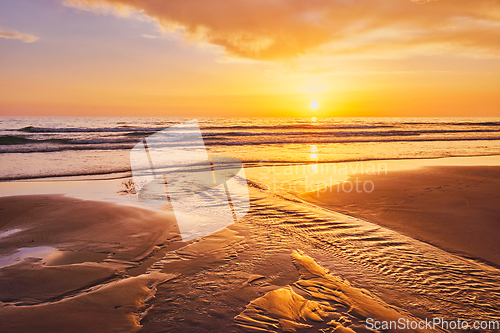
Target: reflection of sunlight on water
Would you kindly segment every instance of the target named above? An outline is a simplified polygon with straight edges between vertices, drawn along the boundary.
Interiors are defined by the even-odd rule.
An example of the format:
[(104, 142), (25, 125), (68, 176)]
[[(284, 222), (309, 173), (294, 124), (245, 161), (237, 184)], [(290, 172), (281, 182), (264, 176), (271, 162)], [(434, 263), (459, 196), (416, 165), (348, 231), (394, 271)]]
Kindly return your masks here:
[(20, 229), (14, 229), (1, 233), (0, 234), (0, 238), (5, 237), (7, 236), (18, 232), (22, 230)]
[(318, 154), (315, 154), (319, 151), (318, 150), (316, 146), (317, 145), (310, 145), (310, 150), (311, 154), (309, 155), (310, 159), (317, 160), (318, 156)]
[(317, 121), (317, 117), (312, 117), (311, 120), (311, 122), (315, 123)]
[(24, 260), (28, 258), (40, 258), (45, 265), (52, 266), (65, 265), (77, 263), (92, 262), (101, 262), (108, 258), (108, 253), (100, 253), (85, 251), (60, 251), (53, 247), (47, 246), (42, 246), (38, 247), (25, 247), (19, 248), (17, 252), (12, 255), (2, 258), (0, 258), (0, 268), (22, 262)]
[(21, 248), (14, 254), (8, 257), (0, 258), (0, 267), (11, 265), (22, 261), (27, 258), (31, 257), (45, 259), (49, 258), (52, 255), (58, 252), (58, 250), (52, 247), (46, 246), (42, 246), (38, 247), (25, 247)]

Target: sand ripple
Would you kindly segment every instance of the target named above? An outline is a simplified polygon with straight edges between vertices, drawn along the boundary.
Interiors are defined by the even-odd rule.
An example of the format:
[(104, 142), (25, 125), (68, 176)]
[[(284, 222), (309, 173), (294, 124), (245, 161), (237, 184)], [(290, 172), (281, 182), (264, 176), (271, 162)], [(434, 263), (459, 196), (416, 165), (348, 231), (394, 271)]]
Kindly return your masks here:
[(291, 195), (284, 193), (272, 195), (260, 189), (252, 190), (252, 209), (248, 218), (249, 223), (276, 230), (275, 232), (289, 235), (319, 249), (330, 257), (342, 258), (356, 266), (363, 272), (369, 272), (380, 278), (378, 282), (391, 285), (390, 288), (401, 289), (411, 294), (421, 296), (422, 302), (415, 307), (424, 307), (427, 312), (437, 315), (452, 314), (454, 318), (460, 318), (472, 320), (498, 320), (500, 316), (498, 310), (500, 302), (500, 270), (477, 261), (465, 258), (446, 252), (435, 247), (368, 222), (324, 209), (302, 201)]
[[(292, 285), (305, 292), (317, 300), (309, 300), (296, 293), (291, 286), (271, 291), (250, 303), (242, 313), (235, 317), (236, 323), (246, 331), (254, 331), (275, 332), (279, 330), (286, 332), (294, 332), (298, 329), (313, 328), (310, 321), (323, 322), (321, 332), (346, 332), (367, 331), (361, 323), (368, 318), (373, 318), (379, 321), (396, 321), (400, 320), (419, 321), (402, 310), (391, 306), (373, 296), (368, 291), (351, 286), (349, 282), (331, 274), (312, 259), (300, 251), (293, 251), (292, 255), (293, 261), (300, 274), (300, 279)], [(416, 329), (412, 332), (425, 331)]]

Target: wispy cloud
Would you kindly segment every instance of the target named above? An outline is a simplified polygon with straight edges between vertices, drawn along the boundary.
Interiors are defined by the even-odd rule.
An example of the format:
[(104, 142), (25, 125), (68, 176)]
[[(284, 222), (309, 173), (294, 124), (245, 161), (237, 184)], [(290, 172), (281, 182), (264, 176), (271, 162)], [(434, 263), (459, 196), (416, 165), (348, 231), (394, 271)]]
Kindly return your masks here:
[(26, 43), (31, 43), (37, 41), (39, 38), (30, 34), (23, 33), (15, 31), (12, 31), (0, 30), (0, 38), (21, 40)]
[(142, 34), (141, 37), (149, 39), (159, 39), (164, 37), (156, 35)]
[(157, 21), (162, 28), (172, 31), (180, 31), (190, 40), (197, 42), (201, 41), (224, 47), (228, 54), (242, 58), (267, 60), (292, 58), (314, 52), (327, 52), (331, 54), (369, 54), (375, 52), (400, 52), (417, 48), (433, 49), (437, 52), (459, 52), (481, 51), (500, 56), (500, 1), (496, 0), (314, 0), (307, 1), (301, 0), (163, 0), (65, 0), (67, 5), (83, 8), (102, 13), (103, 9), (121, 15), (132, 12), (140, 13)]

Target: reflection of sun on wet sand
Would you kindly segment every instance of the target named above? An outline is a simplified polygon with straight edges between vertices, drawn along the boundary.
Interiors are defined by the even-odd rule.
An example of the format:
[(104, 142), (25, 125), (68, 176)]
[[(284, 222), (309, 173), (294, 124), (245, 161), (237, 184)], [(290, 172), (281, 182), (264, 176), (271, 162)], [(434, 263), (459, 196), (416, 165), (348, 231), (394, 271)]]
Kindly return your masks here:
[[(213, 332), (216, 328), (254, 330), (265, 328), (270, 332), (279, 329), (286, 331), (309, 328), (320, 328), (351, 332), (350, 327), (361, 329), (362, 321), (368, 316), (388, 319), (408, 315), (378, 300), (365, 291), (350, 286), (348, 282), (331, 275), (302, 252), (293, 252), (293, 267), (290, 255), (292, 249), (281, 235), (275, 235), (282, 241), (270, 243), (267, 233), (257, 236), (251, 226), (239, 224), (187, 244), (178, 242), (178, 231), (170, 214), (100, 202), (95, 202), (53, 195), (6, 197), (0, 199), (2, 228), (16, 232), (3, 232), (2, 255), (14, 255), (19, 248), (53, 248), (51, 253), (39, 252), (3, 267), (0, 271), (0, 316), (2, 327), (10, 332), (49, 332), (58, 331), (87, 332), (91, 331), (124, 332), (134, 331), (144, 325), (143, 331), (170, 331), (170, 326), (190, 331), (199, 326)], [(174, 316), (178, 322), (168, 322)]]
[[(272, 291), (251, 302), (242, 313), (235, 318), (236, 322), (244, 329), (267, 332), (273, 332), (280, 330), (287, 332), (294, 332), (299, 329), (314, 328), (308, 322), (322, 322), (323, 332), (354, 332), (353, 329), (364, 330), (363, 326), (360, 322), (370, 318), (376, 318), (379, 322), (417, 321), (419, 320), (399, 309), (395, 308), (376, 298), (366, 290), (351, 286), (349, 282), (331, 274), (312, 259), (300, 251), (293, 251), (292, 255), (293, 261), (300, 274), (300, 279), (290, 286)], [(301, 291), (304, 296), (315, 299), (310, 301), (297, 293)], [(407, 331), (430, 331), (416, 329)]]
[(362, 191), (345, 192), (335, 186), (322, 193), (311, 191), (300, 196), (304, 199), (324, 207), (382, 225), (453, 252), (493, 263), (500, 267), (500, 167), (489, 166), (436, 166), (434, 167), (425, 167), (410, 171), (398, 171), (390, 172), (386, 175), (365, 175), (357, 177), (361, 183), (368, 180), (374, 182), (374, 190), (369, 193)]

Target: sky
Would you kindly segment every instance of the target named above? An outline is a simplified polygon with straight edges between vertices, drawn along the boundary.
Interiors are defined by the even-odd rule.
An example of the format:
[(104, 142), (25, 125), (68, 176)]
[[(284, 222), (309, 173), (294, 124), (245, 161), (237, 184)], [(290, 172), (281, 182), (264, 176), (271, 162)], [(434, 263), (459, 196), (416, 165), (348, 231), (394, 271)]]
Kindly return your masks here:
[(241, 117), (264, 116), (351, 116), (500, 117), (500, 0), (174, 0), (0, 0), (0, 116), (216, 116)]

